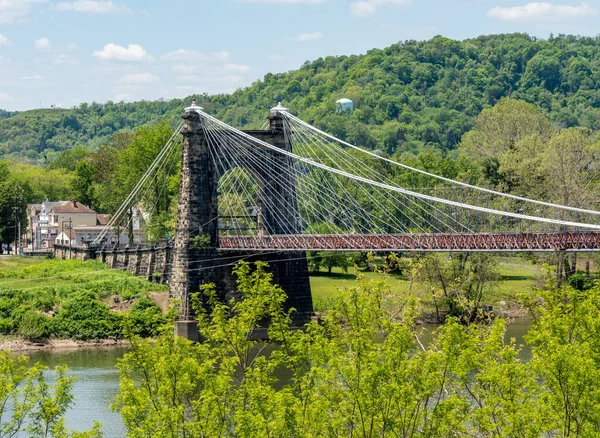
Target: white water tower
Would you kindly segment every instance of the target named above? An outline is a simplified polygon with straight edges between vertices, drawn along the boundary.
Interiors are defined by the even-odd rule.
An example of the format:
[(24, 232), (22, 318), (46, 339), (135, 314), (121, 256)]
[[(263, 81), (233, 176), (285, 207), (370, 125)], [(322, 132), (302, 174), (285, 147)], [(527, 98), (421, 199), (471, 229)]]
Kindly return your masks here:
[(336, 101), (336, 108), (338, 113), (350, 113), (354, 110), (354, 105), (352, 100), (345, 98), (343, 98)]

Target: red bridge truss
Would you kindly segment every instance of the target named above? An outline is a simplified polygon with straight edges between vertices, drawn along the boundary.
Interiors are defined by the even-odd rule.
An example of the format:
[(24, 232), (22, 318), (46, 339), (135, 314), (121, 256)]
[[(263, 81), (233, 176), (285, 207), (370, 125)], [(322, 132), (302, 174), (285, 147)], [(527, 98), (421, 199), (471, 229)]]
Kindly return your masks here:
[(219, 236), (219, 249), (237, 251), (299, 251), (303, 250), (318, 251), (434, 251), (442, 252), (465, 251), (533, 252), (562, 250), (567, 251), (600, 251), (600, 232), (558, 232), (554, 233), (476, 233), (454, 234), (447, 233), (433, 234), (380, 234), (322, 235), (285, 235), (251, 236)]

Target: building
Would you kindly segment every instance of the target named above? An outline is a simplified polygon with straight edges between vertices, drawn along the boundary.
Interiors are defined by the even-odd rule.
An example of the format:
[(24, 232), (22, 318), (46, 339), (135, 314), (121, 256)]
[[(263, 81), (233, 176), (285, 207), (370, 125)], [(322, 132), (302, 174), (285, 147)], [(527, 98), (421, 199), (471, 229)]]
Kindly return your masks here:
[[(106, 227), (104, 225), (90, 227), (82, 226), (64, 230), (56, 236), (55, 243), (58, 244), (76, 246), (85, 246), (94, 241)], [(127, 229), (121, 229), (119, 232), (119, 239), (117, 239), (117, 234), (116, 230), (111, 230), (106, 233), (102, 243), (105, 245), (113, 246), (119, 240), (119, 245), (124, 245), (129, 244), (129, 233)], [(138, 228), (133, 230), (133, 244), (139, 244), (143, 242), (144, 238), (142, 230)]]
[(47, 198), (42, 204), (28, 204), (27, 209), (29, 239), (31, 240), (33, 248), (38, 249), (51, 247), (58, 233), (58, 226), (51, 223), (51, 212), (54, 207), (63, 205), (69, 201), (49, 202)]
[[(76, 201), (67, 201), (51, 202), (47, 200), (41, 204), (29, 204), (27, 208), (29, 231), (29, 235), (34, 249), (50, 248), (55, 243), (71, 243), (72, 245), (81, 246), (94, 240), (108, 225), (111, 216), (107, 214), (98, 214), (86, 205)], [(133, 219), (134, 237), (134, 243), (140, 243), (143, 239), (140, 223), (140, 213), (135, 210)], [(104, 243), (113, 244), (117, 242), (116, 232), (108, 232), (105, 237)], [(129, 239), (128, 233), (125, 231), (120, 233), (120, 243), (128, 243)]]

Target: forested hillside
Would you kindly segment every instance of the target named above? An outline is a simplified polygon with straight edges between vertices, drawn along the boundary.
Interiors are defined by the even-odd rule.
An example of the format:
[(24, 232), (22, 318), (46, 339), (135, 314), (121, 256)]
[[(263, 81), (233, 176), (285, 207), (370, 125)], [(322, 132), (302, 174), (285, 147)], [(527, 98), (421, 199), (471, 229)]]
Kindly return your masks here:
[[(389, 152), (418, 152), (431, 148), (447, 151), (456, 148), (463, 134), (471, 128), (478, 113), (507, 96), (529, 102), (543, 109), (551, 120), (565, 127), (582, 126), (595, 130), (600, 128), (600, 38), (562, 36), (541, 40), (522, 34), (484, 36), (461, 41), (438, 37), (423, 42), (405, 41), (381, 50), (373, 49), (364, 55), (320, 58), (288, 73), (266, 75), (264, 79), (230, 95), (199, 96), (199, 100), (208, 111), (238, 127), (261, 126), (269, 108), (280, 101), (308, 121), (354, 143)], [(0, 156), (43, 162), (56, 156), (56, 152), (80, 145), (92, 149), (105, 142), (116, 132), (167, 118), (174, 122), (189, 99), (181, 100), (130, 103), (85, 104), (72, 110), (38, 110), (21, 113), (9, 118), (0, 117)], [(353, 99), (357, 109), (352, 115), (337, 115), (334, 101), (342, 97)]]
[(4, 110), (0, 109), (0, 119), (8, 118), (13, 116), (17, 114), (17, 112), (11, 112)]

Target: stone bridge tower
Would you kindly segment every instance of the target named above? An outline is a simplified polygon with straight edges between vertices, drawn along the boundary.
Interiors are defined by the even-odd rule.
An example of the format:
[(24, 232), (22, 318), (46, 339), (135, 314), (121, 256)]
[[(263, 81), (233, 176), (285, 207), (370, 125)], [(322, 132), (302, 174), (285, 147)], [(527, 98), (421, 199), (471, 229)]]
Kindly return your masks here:
[[(275, 282), (288, 294), (287, 305), (296, 309), (299, 322), (307, 319), (313, 312), (307, 262), (305, 252), (268, 253), (255, 255), (247, 253), (220, 253), (218, 247), (218, 198), (217, 187), (220, 177), (229, 169), (217, 167), (215, 162), (228, 163), (229, 159), (213, 160), (205, 133), (203, 120), (193, 104), (184, 114), (182, 160), (177, 227), (174, 240), (171, 277), (169, 283), (170, 297), (181, 300), (181, 310), (176, 329), (177, 334), (192, 340), (198, 340), (197, 324), (190, 303), (190, 295), (200, 290), (200, 285), (214, 283), (218, 293), (225, 299), (235, 295), (235, 280), (232, 269), (237, 257), (250, 262), (260, 260), (268, 262)], [(262, 206), (259, 222), (260, 230), (267, 234), (285, 234), (280, 224), (276, 223), (272, 211), (283, 211), (289, 219), (288, 223), (295, 223), (298, 216), (295, 183), (291, 177), (283, 184), (281, 178), (275, 180), (253, 163), (249, 162), (243, 165), (252, 172), (260, 174), (265, 184), (271, 185), (270, 190), (259, 190), (259, 200)], [(284, 133), (282, 116), (275, 107), (269, 117), (269, 128), (264, 131), (244, 131), (251, 136), (278, 147), (291, 151), (291, 145)], [(207, 235), (211, 243), (205, 248), (193, 248), (190, 243), (191, 239), (198, 234)], [(293, 165), (287, 156), (272, 151), (272, 158), (286, 165)], [(218, 148), (218, 154), (228, 154), (227, 148)], [(298, 229), (292, 232), (302, 232)]]

